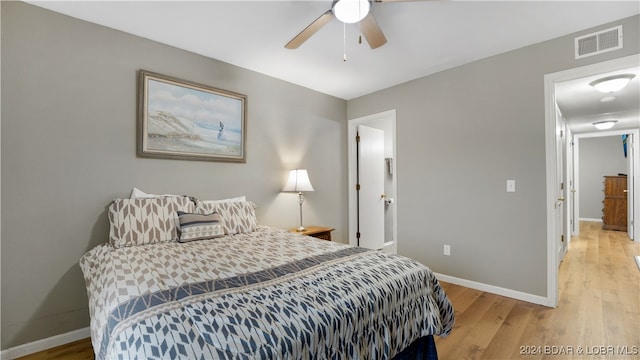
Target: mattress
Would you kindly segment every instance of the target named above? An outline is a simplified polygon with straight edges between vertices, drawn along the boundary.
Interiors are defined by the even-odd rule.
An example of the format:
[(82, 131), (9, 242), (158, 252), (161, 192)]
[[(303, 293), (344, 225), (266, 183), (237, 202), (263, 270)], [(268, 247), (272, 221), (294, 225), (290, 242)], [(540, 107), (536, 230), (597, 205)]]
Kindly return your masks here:
[(86, 253), (79, 261), (87, 286), (91, 319), (91, 335), (96, 359), (389, 359), (417, 340), (430, 335), (447, 336), (453, 328), (454, 316), (450, 302), (431, 270), (416, 261), (400, 256), (322, 240), (266, 226), (258, 226), (256, 231), (185, 243), (170, 242), (115, 248), (107, 243), (98, 246)]

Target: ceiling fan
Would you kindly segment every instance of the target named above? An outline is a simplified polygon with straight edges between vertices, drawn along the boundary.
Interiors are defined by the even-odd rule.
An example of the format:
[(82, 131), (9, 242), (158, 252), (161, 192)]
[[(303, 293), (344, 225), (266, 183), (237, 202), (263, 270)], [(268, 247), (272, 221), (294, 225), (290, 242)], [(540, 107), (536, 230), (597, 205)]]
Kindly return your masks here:
[(418, 0), (333, 0), (331, 8), (321, 15), (304, 29), (284, 46), (288, 49), (296, 49), (335, 17), (343, 23), (358, 23), (361, 31), (371, 48), (375, 49), (385, 44), (387, 40), (370, 10), (373, 2), (420, 1)]

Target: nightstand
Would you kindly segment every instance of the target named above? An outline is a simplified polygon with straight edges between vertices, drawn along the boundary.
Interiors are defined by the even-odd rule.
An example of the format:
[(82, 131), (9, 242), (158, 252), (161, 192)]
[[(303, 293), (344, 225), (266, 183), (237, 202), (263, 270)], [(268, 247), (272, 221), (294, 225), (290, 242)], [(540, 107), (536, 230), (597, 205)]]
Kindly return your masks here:
[(336, 229), (328, 227), (312, 226), (307, 226), (305, 231), (297, 231), (296, 228), (289, 229), (290, 233), (291, 232), (302, 234), (314, 237), (325, 240), (331, 241), (331, 232)]

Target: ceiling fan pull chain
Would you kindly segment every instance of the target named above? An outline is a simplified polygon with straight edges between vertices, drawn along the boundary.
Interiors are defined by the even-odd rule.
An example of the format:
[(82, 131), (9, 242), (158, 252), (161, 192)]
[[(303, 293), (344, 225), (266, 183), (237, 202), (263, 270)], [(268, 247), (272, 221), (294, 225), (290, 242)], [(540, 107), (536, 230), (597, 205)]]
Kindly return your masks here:
[(343, 62), (345, 62), (347, 61), (346, 48), (346, 23), (343, 23)]

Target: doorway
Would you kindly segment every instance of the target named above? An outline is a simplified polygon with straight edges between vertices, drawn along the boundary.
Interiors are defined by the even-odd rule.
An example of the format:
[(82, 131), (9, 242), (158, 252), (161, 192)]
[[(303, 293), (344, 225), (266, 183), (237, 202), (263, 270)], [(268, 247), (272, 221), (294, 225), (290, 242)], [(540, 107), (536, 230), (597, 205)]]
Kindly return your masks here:
[[(638, 217), (635, 193), (639, 190), (634, 185), (637, 174), (637, 166), (635, 166), (637, 154), (635, 143), (637, 142), (639, 129), (633, 130), (604, 131), (593, 133), (576, 134), (574, 138), (575, 158), (575, 178), (576, 190), (575, 207), (573, 213), (573, 223), (578, 224), (573, 228), (572, 236), (579, 236), (579, 220), (601, 221), (602, 197), (602, 183), (600, 179), (596, 181), (595, 185), (580, 177), (583, 172), (585, 163), (580, 157), (581, 144), (591, 139), (609, 139), (607, 146), (613, 148), (607, 151), (598, 148), (598, 155), (607, 154), (611, 157), (616, 157), (616, 161), (607, 161), (607, 165), (599, 165), (600, 169), (607, 168), (606, 174), (600, 171), (600, 175), (611, 175), (626, 174), (628, 178), (627, 190), (628, 194), (627, 209), (627, 234), (631, 240), (640, 241), (640, 236), (637, 232), (634, 219)], [(628, 135), (626, 150), (624, 150), (622, 135)], [(587, 191), (599, 195), (589, 199)], [(581, 211), (581, 207), (586, 210)]]
[(359, 125), (384, 131), (384, 161), (383, 165), (384, 177), (384, 194), (384, 210), (384, 242), (381, 248), (383, 251), (395, 254), (397, 250), (397, 167), (396, 140), (396, 109), (348, 120), (348, 182), (349, 244), (359, 246), (358, 232), (359, 226), (367, 223), (358, 221), (360, 215), (358, 207), (359, 200), (356, 186), (358, 182), (358, 147), (355, 140)]
[[(557, 133), (557, 107), (555, 91), (556, 84), (560, 82), (596, 75), (627, 68), (637, 67), (640, 62), (640, 55), (629, 56), (550, 74), (544, 75), (545, 97), (545, 129), (547, 208), (547, 306), (557, 307), (558, 301), (558, 246), (561, 242), (557, 231), (558, 221), (557, 205), (558, 199), (562, 198), (562, 194), (559, 190), (558, 181), (559, 176), (558, 169)], [(634, 212), (637, 219), (640, 190), (633, 194)], [(635, 189), (640, 189), (640, 182), (637, 175), (632, 182)], [(638, 234), (639, 221), (634, 221), (634, 233)], [(638, 161), (639, 155), (634, 158), (634, 168), (639, 169)], [(638, 155), (638, 141), (635, 141), (633, 152)], [(631, 130), (625, 132), (637, 134), (638, 128)], [(573, 201), (568, 201), (566, 206), (572, 206)], [(574, 212), (575, 209), (567, 209), (567, 212)], [(563, 161), (567, 164), (565, 152)]]

